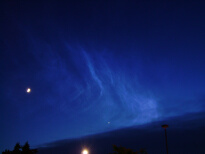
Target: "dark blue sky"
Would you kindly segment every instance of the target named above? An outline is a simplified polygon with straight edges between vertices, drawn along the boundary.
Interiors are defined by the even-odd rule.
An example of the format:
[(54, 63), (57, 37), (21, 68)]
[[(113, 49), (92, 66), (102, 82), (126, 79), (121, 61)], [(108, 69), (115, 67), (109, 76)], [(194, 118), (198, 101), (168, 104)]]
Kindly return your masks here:
[[(28, 140), (32, 146), (62, 139), (79, 137), (90, 134), (100, 133), (131, 126), (135, 126), (174, 117), (181, 116), (191, 113), (205, 112), (205, 30), (205, 16), (204, 3), (200, 1), (151, 2), (145, 1), (114, 1), (110, 2), (100, 1), (88, 1), (69, 2), (46, 1), (42, 2), (32, 1), (5, 1), (0, 4), (2, 12), (0, 37), (1, 41), (0, 50), (0, 66), (1, 74), (0, 83), (1, 87), (0, 100), (1, 144), (0, 150), (11, 147), (18, 141), (23, 143)], [(31, 87), (31, 94), (26, 93), (27, 87)]]

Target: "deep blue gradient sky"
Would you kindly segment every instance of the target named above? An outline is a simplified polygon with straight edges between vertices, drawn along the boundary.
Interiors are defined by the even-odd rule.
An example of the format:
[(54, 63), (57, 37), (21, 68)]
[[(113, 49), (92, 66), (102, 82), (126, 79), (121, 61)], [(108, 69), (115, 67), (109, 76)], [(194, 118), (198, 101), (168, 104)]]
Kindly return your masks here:
[[(1, 74), (0, 83), (1, 87), (0, 98), (0, 134), (1, 150), (12, 147), (18, 141), (22, 143), (29, 141), (31, 146), (62, 139), (79, 137), (90, 134), (100, 133), (130, 126), (135, 126), (191, 113), (205, 112), (205, 29), (205, 16), (204, 3), (200, 1), (151, 2), (145, 1), (113, 1), (109, 2), (99, 1), (80, 1), (76, 2), (38, 1), (4, 1), (0, 4), (2, 12), (1, 19), (0, 44), (0, 69)], [(26, 93), (28, 86), (32, 90), (30, 94)]]

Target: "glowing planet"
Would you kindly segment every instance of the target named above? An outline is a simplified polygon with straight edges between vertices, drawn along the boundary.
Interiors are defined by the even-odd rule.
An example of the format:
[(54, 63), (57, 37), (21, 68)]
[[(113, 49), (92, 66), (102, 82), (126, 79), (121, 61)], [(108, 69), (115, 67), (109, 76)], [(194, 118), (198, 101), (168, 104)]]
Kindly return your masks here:
[(31, 89), (29, 88), (27, 88), (26, 92), (29, 93), (31, 92)]

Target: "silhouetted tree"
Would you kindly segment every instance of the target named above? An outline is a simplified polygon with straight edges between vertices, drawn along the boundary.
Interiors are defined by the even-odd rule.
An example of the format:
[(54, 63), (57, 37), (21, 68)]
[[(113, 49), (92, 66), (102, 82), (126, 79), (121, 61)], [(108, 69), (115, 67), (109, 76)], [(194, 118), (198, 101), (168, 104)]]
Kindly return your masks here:
[(21, 153), (21, 149), (20, 151), (21, 147), (19, 143), (16, 143), (16, 144), (13, 151), (11, 152), (15, 154), (20, 154)]
[(121, 147), (117, 147), (116, 145), (113, 145), (113, 150), (116, 151), (112, 154), (147, 154), (146, 150), (144, 149), (138, 150), (140, 151), (133, 152), (132, 149), (128, 149), (124, 147), (120, 146)]
[(2, 154), (11, 154), (13, 152), (11, 151), (6, 149), (3, 153), (2, 151)]
[(27, 141), (24, 146), (22, 148), (22, 154), (30, 154), (31, 153), (32, 154), (32, 152), (30, 148), (30, 146)]
[(16, 144), (13, 151), (10, 151), (6, 149), (3, 153), (2, 151), (2, 154), (35, 154), (39, 151), (36, 149), (30, 149), (30, 146), (27, 141), (23, 147), (21, 147), (19, 143), (16, 143)]

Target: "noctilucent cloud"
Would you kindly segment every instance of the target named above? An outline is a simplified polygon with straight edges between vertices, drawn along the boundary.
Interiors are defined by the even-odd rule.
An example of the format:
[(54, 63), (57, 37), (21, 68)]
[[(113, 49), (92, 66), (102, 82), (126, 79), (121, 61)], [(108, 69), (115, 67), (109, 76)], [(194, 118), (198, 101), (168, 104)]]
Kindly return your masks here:
[(84, 2), (32, 2), (6, 1), (1, 5), (4, 14), (1, 18), (3, 25), (1, 32), (1, 53), (0, 57), (1, 71), (1, 95), (0, 110), (1, 116), (0, 120), (2, 127), (0, 126), (2, 150), (12, 147), (17, 141), (22, 142), (29, 141), (31, 145), (35, 145), (62, 139), (80, 137), (85, 135), (98, 133), (131, 126), (135, 126), (189, 113), (203, 112), (205, 108), (205, 81), (205, 42), (205, 25), (204, 6), (198, 2), (177, 2), (151, 3), (138, 1), (134, 2)]

